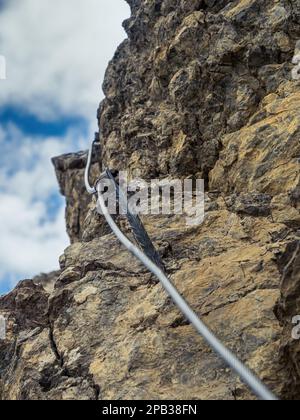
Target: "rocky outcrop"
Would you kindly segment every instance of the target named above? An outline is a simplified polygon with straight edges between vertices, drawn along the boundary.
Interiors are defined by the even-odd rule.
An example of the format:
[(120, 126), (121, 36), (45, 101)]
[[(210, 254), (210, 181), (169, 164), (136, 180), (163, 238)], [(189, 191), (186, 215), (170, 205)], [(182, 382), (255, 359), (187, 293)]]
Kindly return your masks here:
[[(84, 177), (84, 173), (87, 161), (87, 152), (80, 152), (78, 153), (65, 155), (53, 158), (52, 161), (56, 172), (61, 194), (66, 197), (66, 225), (68, 234), (72, 243), (82, 240), (84, 235), (86, 219), (90, 208), (91, 202), (90, 198), (86, 193), (85, 186), (83, 181)], [(91, 175), (95, 175), (95, 180), (99, 170), (99, 160), (95, 150), (92, 161)]]
[(60, 271), (56, 271), (46, 274), (44, 273), (37, 276), (32, 280), (35, 285), (40, 286), (48, 292), (52, 292), (55, 286), (56, 281), (60, 274)]
[[(103, 161), (114, 169), (126, 169), (136, 176), (197, 175), (206, 179), (218, 160), (221, 149), (228, 159), (234, 158), (234, 143), (228, 139), (243, 137), (244, 147), (256, 147), (255, 139), (247, 139), (239, 130), (251, 123), (260, 121), (263, 128), (263, 112), (270, 117), (266, 125), (276, 121), (280, 125), (280, 113), (288, 100), (291, 106), (297, 103), (297, 89), (290, 84), (291, 63), (295, 48), (295, 43), (299, 38), (299, 5), (297, 1), (251, 0), (229, 1), (182, 0), (136, 1), (128, 1), (132, 8), (132, 16), (124, 25), (129, 37), (120, 47), (108, 68), (104, 86), (106, 97), (100, 108), (99, 119), (104, 144)], [(257, 132), (256, 137), (275, 138), (271, 133)], [(273, 167), (277, 167), (277, 160), (286, 158), (279, 149)], [(224, 148), (225, 141), (230, 149), (230, 155)], [(262, 163), (255, 168), (267, 170)], [(240, 173), (234, 170), (237, 178)], [(217, 183), (212, 176), (213, 185)], [(275, 159), (270, 155), (268, 160)]]
[[(300, 194), (300, 139), (299, 82), (291, 79), (292, 63), (296, 42), (300, 37), (300, 6), (298, 0), (243, 0), (239, 1), (183, 0), (129, 0), (133, 15), (124, 25), (129, 37), (119, 48), (108, 68), (104, 84), (105, 96), (98, 113), (103, 145), (101, 152), (95, 155), (93, 173), (96, 179), (99, 164), (116, 170), (127, 169), (131, 177), (204, 177), (207, 189), (205, 222), (199, 226), (187, 226), (183, 216), (146, 216), (144, 222), (164, 261), (168, 274), (196, 311), (229, 347), (262, 378), (276, 394), (285, 399), (299, 399), (299, 342), (292, 337), (292, 318), (300, 313), (298, 293), (299, 288)], [(56, 274), (53, 287), (43, 287), (43, 282), (24, 281), (10, 294), (0, 299), (0, 313), (8, 319), (7, 337), (0, 345), (0, 395), (2, 399), (250, 399), (255, 398), (210, 349), (180, 314), (155, 279), (122, 248), (95, 211), (93, 202), (84, 192), (83, 177), (86, 154), (57, 157), (54, 162), (61, 189), (67, 200), (67, 225), (72, 244), (60, 259), (61, 271)]]

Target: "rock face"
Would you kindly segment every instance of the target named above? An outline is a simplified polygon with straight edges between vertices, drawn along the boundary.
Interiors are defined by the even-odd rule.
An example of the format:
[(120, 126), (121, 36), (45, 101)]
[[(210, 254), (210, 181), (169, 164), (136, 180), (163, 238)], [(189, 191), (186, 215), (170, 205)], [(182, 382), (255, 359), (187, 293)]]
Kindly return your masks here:
[[(54, 158), (52, 160), (60, 187), (60, 191), (66, 198), (66, 219), (67, 231), (71, 241), (71, 243), (82, 240), (86, 229), (86, 220), (90, 207), (91, 202), (90, 198), (86, 193), (85, 187), (83, 182), (85, 169), (87, 161), (87, 155), (84, 151), (79, 153), (66, 155)], [(99, 159), (97, 159), (97, 155), (93, 154), (92, 161), (91, 175), (95, 175), (99, 174)]]
[[(98, 113), (103, 147), (94, 158), (94, 176), (98, 173), (98, 163), (116, 170), (127, 169), (132, 176), (167, 178), (202, 177), (206, 180), (206, 216), (203, 225), (188, 227), (183, 216), (149, 216), (144, 218), (145, 225), (158, 248), (171, 278), (196, 311), (227, 345), (262, 378), (277, 395), (285, 399), (299, 399), (300, 370), (299, 343), (292, 335), (292, 318), (299, 315), (300, 253), (300, 110), (300, 83), (291, 77), (295, 47), (300, 37), (300, 4), (298, 0), (240, 0), (129, 0), (133, 15), (124, 25), (129, 37), (119, 48), (108, 68), (104, 84), (105, 96)], [(87, 155), (76, 154), (56, 158), (54, 162), (61, 189), (67, 200), (67, 227), (72, 243), (61, 258), (61, 271), (55, 274), (55, 281), (39, 280), (22, 282), (12, 293), (0, 299), (0, 312), (7, 320), (7, 338), (0, 342), (0, 397), (4, 399), (248, 399), (255, 398), (211, 350), (180, 314), (155, 279), (123, 249), (94, 210), (95, 206), (84, 190), (82, 177)]]

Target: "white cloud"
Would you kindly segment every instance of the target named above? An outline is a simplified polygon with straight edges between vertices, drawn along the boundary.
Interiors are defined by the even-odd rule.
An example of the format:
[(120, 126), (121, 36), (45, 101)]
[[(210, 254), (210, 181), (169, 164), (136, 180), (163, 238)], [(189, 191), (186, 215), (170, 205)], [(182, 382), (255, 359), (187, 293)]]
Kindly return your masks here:
[(2, 152), (0, 159), (0, 192), (3, 191), (13, 192), (24, 199), (28, 204), (35, 200), (44, 200), (51, 195), (59, 190), (51, 161), (51, 157), (87, 147), (86, 141), (80, 128), (70, 128), (64, 137), (52, 137), (36, 136), (32, 137), (27, 135), (18, 129), (14, 124), (11, 123), (4, 127), (0, 125), (0, 145)]
[[(82, 145), (81, 132), (71, 128), (63, 138), (50, 137), (37, 139), (27, 136), (11, 124), (6, 127), (0, 127), (0, 146), (4, 147), (10, 145), (5, 155), (1, 154), (0, 186), (0, 281), (6, 277), (8, 273), (16, 278), (30, 277), (41, 272), (51, 271), (58, 268), (58, 256), (68, 244), (68, 240), (65, 229), (64, 212), (64, 206), (62, 202), (56, 214), (49, 216), (47, 207), (50, 199), (56, 199), (55, 194), (59, 191), (53, 167), (50, 161), (50, 157), (78, 148)], [(74, 138), (77, 139), (77, 148), (74, 144)]]
[(112, 58), (113, 52), (125, 36), (121, 23), (129, 14), (129, 8), (125, 0), (10, 0), (6, 8), (0, 15), (0, 26), (1, 30), (0, 45), (0, 53), (6, 57), (7, 67), (7, 80), (0, 83), (0, 106), (10, 104), (24, 107), (41, 118), (55, 118), (59, 115), (66, 114), (85, 116), (90, 119), (95, 116), (97, 105), (102, 95), (101, 84), (108, 61)]
[(58, 255), (59, 251), (62, 253), (68, 242), (65, 230), (63, 209), (59, 212), (53, 221), (48, 221), (42, 224), (42, 219), (45, 215), (46, 210), (44, 202), (38, 202), (29, 204), (20, 197), (14, 194), (0, 194), (0, 215), (1, 225), (0, 248), (0, 278), (4, 278), (7, 273), (13, 273), (15, 277), (20, 278), (30, 277), (40, 272), (51, 271), (58, 268)]

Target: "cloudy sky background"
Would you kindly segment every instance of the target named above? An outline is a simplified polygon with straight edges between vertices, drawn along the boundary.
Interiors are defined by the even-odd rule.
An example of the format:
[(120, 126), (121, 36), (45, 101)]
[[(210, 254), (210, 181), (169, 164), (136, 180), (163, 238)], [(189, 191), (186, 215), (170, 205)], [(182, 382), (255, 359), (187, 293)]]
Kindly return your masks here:
[(106, 67), (116, 48), (125, 37), (121, 22), (129, 16), (129, 8), (125, 0), (5, 0), (0, 0), (0, 55), (5, 56), (7, 65), (7, 80), (0, 80), (0, 294), (9, 291), (17, 281), (42, 272), (47, 272), (58, 268), (58, 257), (69, 243), (65, 232), (64, 211), (64, 199), (59, 196), (57, 183), (50, 159), (56, 155), (87, 148), (90, 139), (96, 128), (96, 110), (103, 95), (101, 87)]

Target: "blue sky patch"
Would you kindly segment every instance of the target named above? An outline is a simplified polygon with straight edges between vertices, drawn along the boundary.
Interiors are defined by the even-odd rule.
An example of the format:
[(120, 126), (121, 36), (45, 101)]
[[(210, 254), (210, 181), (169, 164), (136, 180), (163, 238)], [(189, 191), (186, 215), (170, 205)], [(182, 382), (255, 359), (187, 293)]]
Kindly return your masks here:
[(59, 119), (52, 121), (42, 121), (32, 114), (28, 114), (22, 110), (16, 108), (8, 107), (0, 109), (0, 122), (3, 124), (13, 123), (22, 131), (26, 134), (34, 136), (39, 136), (41, 135), (46, 137), (53, 136), (63, 136), (67, 133), (68, 129), (72, 127), (76, 127), (80, 129), (85, 130), (86, 126), (86, 121), (84, 118), (72, 117), (67, 117)]

